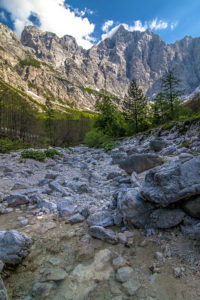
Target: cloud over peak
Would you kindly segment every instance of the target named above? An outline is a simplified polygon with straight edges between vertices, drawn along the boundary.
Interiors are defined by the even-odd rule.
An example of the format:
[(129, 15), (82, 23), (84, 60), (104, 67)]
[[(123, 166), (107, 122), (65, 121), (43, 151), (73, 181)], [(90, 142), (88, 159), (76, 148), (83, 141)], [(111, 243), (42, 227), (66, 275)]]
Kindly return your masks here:
[[(113, 23), (108, 27), (106, 27), (107, 23), (107, 22), (111, 22), (109, 21), (105, 22), (102, 28), (102, 30), (106, 32), (101, 36), (103, 40), (107, 38), (111, 38), (115, 33), (118, 29), (120, 25), (123, 25), (125, 29), (131, 32), (135, 31), (139, 31), (143, 32), (149, 29), (157, 31), (158, 30), (163, 30), (169, 28), (172, 30), (176, 27), (178, 23), (177, 22), (168, 24), (170, 23), (167, 22), (162, 20), (159, 20), (156, 18), (151, 21), (145, 21), (143, 24), (141, 20), (135, 20), (133, 23), (133, 25), (123, 24), (118, 25), (114, 27), (109, 31), (108, 30), (111, 26), (115, 23)], [(106, 28), (107, 30), (103, 30)]]
[(20, 35), (25, 25), (31, 25), (30, 17), (34, 14), (38, 18), (40, 25), (40, 29), (44, 31), (48, 31), (56, 33), (60, 37), (61, 37), (67, 34), (72, 36), (76, 38), (78, 44), (86, 48), (91, 48), (93, 39), (91, 35), (94, 31), (95, 25), (91, 23), (85, 16), (86, 13), (92, 14), (92, 11), (85, 10), (81, 11), (75, 10), (77, 11), (72, 10), (70, 7), (65, 5), (65, 0), (14, 0), (10, 1), (6, 0), (1, 0), (0, 6), (9, 12), (14, 23), (15, 32)]

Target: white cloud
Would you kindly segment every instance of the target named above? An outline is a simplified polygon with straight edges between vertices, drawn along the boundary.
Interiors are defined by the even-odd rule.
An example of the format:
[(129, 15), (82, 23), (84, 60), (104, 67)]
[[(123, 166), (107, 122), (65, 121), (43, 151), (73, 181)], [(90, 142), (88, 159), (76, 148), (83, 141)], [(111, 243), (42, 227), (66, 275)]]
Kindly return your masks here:
[(14, 23), (16, 33), (20, 35), (25, 25), (26, 26), (32, 23), (28, 20), (31, 14), (33, 13), (37, 15), (41, 24), (40, 29), (44, 31), (48, 31), (56, 33), (60, 37), (61, 37), (67, 34), (72, 36), (76, 38), (78, 44), (85, 48), (89, 48), (93, 45), (92, 42), (93, 41), (90, 35), (94, 32), (95, 25), (90, 22), (84, 15), (87, 13), (91, 13), (93, 12), (86, 9), (77, 15), (77, 11), (75, 12), (68, 6), (64, 5), (65, 0), (14, 0), (10, 1), (6, 0), (1, 0), (0, 6), (10, 12), (12, 19)]
[(156, 30), (166, 29), (168, 27), (168, 23), (162, 20), (159, 20), (158, 22), (157, 18), (155, 19), (151, 22), (149, 26), (151, 30), (155, 29)]
[[(106, 39), (107, 38), (111, 38), (116, 32), (121, 25), (123, 25), (125, 29), (131, 32), (135, 31), (139, 31), (143, 32), (148, 29), (155, 30), (163, 30), (169, 28), (172, 30), (177, 26), (178, 22), (170, 23), (165, 22), (167, 21), (159, 20), (157, 18), (152, 21), (145, 21), (143, 24), (141, 20), (136, 20), (133, 25), (123, 24), (118, 25), (113, 28), (109, 31), (101, 35), (102, 40)], [(102, 29), (103, 31), (103, 26)]]
[(107, 33), (110, 27), (113, 26), (114, 22), (113, 20), (107, 20), (103, 25), (102, 27), (102, 31)]
[(5, 14), (2, 10), (0, 13), (0, 19), (1, 21), (5, 21), (6, 23), (7, 19)]
[(173, 30), (174, 30), (178, 24), (177, 20), (176, 22), (171, 23), (170, 27), (172, 31)]
[(140, 20), (136, 20), (135, 22), (134, 20), (134, 25), (132, 26), (126, 25), (126, 26), (125, 28), (130, 31), (142, 31), (142, 32), (148, 29), (148, 26), (146, 21), (143, 26), (142, 22)]

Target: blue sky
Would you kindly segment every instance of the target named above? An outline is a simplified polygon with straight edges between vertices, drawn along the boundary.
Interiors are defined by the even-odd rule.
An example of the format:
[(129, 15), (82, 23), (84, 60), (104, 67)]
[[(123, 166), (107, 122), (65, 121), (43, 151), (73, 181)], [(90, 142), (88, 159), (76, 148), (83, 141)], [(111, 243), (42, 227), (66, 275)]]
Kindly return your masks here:
[(91, 0), (0, 0), (0, 21), (8, 26), (20, 35), (25, 25), (33, 24), (39, 26), (42, 30), (55, 32), (60, 37), (66, 34), (74, 36), (79, 44), (86, 48), (90, 47), (94, 44), (107, 37), (113, 32), (118, 25), (122, 23), (129, 31), (150, 29), (159, 34), (165, 42), (170, 43), (182, 38), (186, 35), (190, 35), (194, 37), (200, 36), (200, 0), (170, 0), (166, 1), (156, 0), (97, 0), (99, 1)]

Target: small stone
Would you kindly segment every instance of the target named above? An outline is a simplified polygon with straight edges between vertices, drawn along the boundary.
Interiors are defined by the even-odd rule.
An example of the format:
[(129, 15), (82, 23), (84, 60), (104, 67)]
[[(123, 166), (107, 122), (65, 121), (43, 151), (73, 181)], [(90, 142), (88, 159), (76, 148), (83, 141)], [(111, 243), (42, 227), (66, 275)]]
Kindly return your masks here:
[(123, 257), (119, 256), (117, 258), (113, 259), (112, 263), (114, 267), (118, 268), (123, 267), (128, 263), (126, 261)]
[(126, 244), (127, 242), (127, 235), (126, 237), (125, 233), (118, 233), (118, 238), (120, 243), (121, 241), (122, 244)]
[(139, 246), (142, 247), (146, 247), (148, 243), (149, 242), (145, 239), (139, 243)]
[(182, 269), (179, 267), (177, 267), (173, 269), (174, 276), (177, 278), (180, 278), (182, 275)]
[(133, 269), (130, 267), (123, 267), (119, 269), (118, 268), (116, 275), (116, 279), (121, 282), (125, 282), (129, 280), (131, 277), (132, 275), (133, 277)]
[(112, 226), (113, 224), (113, 219), (112, 215), (109, 214), (111, 213), (105, 212), (99, 212), (94, 214), (93, 214), (89, 216), (87, 220), (87, 224), (90, 226), (104, 226), (102, 227)]
[(50, 263), (55, 266), (60, 264), (61, 262), (61, 260), (59, 258), (55, 257), (51, 257), (49, 260)]
[(20, 228), (21, 227), (29, 225), (28, 224), (28, 220), (27, 219), (23, 219), (25, 220), (21, 220), (19, 223)]
[(84, 221), (85, 219), (83, 216), (78, 213), (69, 218), (69, 222), (72, 224), (74, 224), (79, 223)]
[(139, 284), (139, 283), (132, 280), (127, 280), (129, 281), (124, 282), (122, 285), (125, 290), (126, 293), (130, 296), (131, 296), (135, 295), (137, 291), (138, 291), (141, 286), (141, 284)]
[(91, 239), (91, 236), (89, 235), (84, 235), (81, 240), (81, 242), (86, 243), (90, 243)]
[(160, 261), (163, 261), (163, 257), (164, 258), (162, 253), (160, 252), (156, 252), (155, 254), (155, 258)]
[(115, 234), (112, 230), (105, 229), (104, 227), (100, 226), (91, 226), (90, 228), (90, 232), (91, 236), (92, 236), (101, 240), (108, 242), (112, 244), (116, 244), (118, 240)]
[(154, 263), (152, 263), (154, 264), (149, 267), (150, 271), (154, 274), (155, 273), (160, 273), (160, 268), (158, 264)]
[(60, 281), (65, 279), (67, 275), (67, 273), (62, 269), (58, 267), (54, 267), (56, 268), (46, 270), (44, 273), (42, 281)]

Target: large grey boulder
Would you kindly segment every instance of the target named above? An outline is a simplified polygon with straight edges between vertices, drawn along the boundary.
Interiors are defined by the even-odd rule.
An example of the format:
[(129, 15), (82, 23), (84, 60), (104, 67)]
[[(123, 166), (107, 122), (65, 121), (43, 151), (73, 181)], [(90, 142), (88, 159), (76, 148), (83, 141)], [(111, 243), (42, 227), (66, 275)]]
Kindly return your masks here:
[(120, 215), (122, 216), (125, 223), (131, 224), (138, 228), (143, 228), (150, 223), (150, 215), (153, 211), (154, 207), (151, 203), (144, 201), (141, 197), (140, 193), (139, 193), (137, 188), (134, 189), (124, 190), (118, 193), (117, 200), (117, 207)]
[(151, 150), (153, 150), (157, 152), (162, 150), (166, 144), (166, 142), (161, 138), (158, 137), (150, 141), (149, 145)]
[(185, 214), (181, 209), (158, 209), (154, 211), (153, 212), (151, 215), (151, 219), (152, 223), (156, 228), (165, 229), (173, 227), (178, 225), (183, 221)]
[(89, 216), (87, 220), (87, 224), (90, 226), (104, 226), (102, 227), (112, 226), (114, 223), (112, 215), (108, 212), (99, 212), (95, 213)]
[(28, 197), (21, 193), (16, 193), (12, 194), (8, 196), (3, 199), (5, 201), (7, 201), (8, 205), (12, 207), (16, 207), (24, 204), (28, 204), (30, 202)]
[(27, 256), (29, 247), (31, 246), (32, 242), (32, 240), (25, 235), (22, 234), (17, 231), (13, 230), (8, 230), (10, 231), (0, 231), (0, 260), (1, 260), (6, 264), (14, 266), (15, 265), (20, 263), (23, 258)]
[(76, 212), (76, 207), (73, 202), (73, 199), (69, 197), (67, 197), (60, 200), (60, 201), (57, 205), (57, 207), (59, 214), (60, 217), (68, 217), (72, 215)]
[(163, 162), (161, 157), (155, 154), (150, 154), (146, 153), (148, 154), (134, 154), (124, 160), (120, 161), (119, 166), (129, 174), (130, 175), (134, 170), (136, 173), (140, 173), (153, 168), (162, 164)]
[(198, 196), (193, 199), (186, 201), (183, 205), (183, 209), (191, 216), (196, 218), (200, 218), (200, 196)]
[(146, 174), (145, 183), (142, 189), (142, 194), (146, 199), (150, 201), (158, 204), (163, 207), (165, 207), (172, 203), (174, 203), (183, 199), (188, 199), (193, 196), (200, 194), (200, 155), (186, 161), (180, 161), (182, 160), (175, 161), (171, 161), (167, 163), (162, 166), (155, 168), (151, 170)]

